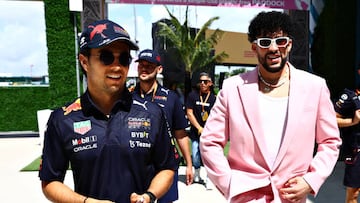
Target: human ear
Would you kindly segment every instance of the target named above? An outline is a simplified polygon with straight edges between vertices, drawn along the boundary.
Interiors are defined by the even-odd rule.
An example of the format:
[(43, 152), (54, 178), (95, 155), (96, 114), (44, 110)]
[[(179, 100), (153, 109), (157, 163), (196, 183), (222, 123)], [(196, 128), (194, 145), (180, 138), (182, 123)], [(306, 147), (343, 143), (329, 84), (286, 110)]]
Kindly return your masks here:
[(88, 68), (88, 62), (89, 64), (88, 60), (88, 57), (84, 56), (86, 55), (80, 54), (79, 55), (79, 61), (82, 67), (86, 72)]
[(163, 69), (162, 65), (159, 65), (158, 67), (157, 74), (161, 74), (163, 70)]
[(254, 51), (256, 51), (257, 46), (255, 45), (257, 44), (252, 43), (251, 49)]

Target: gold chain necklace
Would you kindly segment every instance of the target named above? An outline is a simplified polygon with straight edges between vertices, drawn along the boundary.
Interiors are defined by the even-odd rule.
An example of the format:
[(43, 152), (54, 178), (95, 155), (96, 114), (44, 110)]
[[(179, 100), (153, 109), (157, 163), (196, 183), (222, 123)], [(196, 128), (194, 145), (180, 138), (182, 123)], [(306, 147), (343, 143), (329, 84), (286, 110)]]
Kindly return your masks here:
[(205, 121), (206, 121), (208, 117), (208, 113), (209, 112), (205, 111), (204, 107), (209, 98), (210, 94), (210, 91), (208, 92), (206, 97), (204, 102), (201, 94), (201, 91), (199, 92), (200, 98), (202, 109), (201, 115), (204, 122)]

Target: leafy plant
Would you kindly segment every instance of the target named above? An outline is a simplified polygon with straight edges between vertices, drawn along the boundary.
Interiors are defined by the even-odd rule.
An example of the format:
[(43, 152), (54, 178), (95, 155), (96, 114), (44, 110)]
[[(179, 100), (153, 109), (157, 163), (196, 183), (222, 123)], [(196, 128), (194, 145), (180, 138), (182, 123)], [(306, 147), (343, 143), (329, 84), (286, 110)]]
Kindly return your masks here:
[(177, 49), (181, 60), (185, 66), (185, 70), (191, 74), (192, 73), (199, 70), (204, 70), (207, 66), (216, 62), (220, 62), (229, 55), (224, 52), (217, 54), (214, 53), (214, 45), (216, 45), (221, 38), (223, 33), (220, 29), (216, 29), (210, 36), (206, 37), (206, 30), (208, 30), (213, 22), (219, 19), (219, 17), (213, 17), (208, 20), (200, 29), (196, 29), (194, 34), (188, 24), (188, 7), (186, 7), (185, 20), (183, 24), (172, 14), (166, 6), (165, 7), (170, 17), (170, 23), (158, 22), (159, 28), (157, 36), (165, 38), (171, 42), (173, 46)]

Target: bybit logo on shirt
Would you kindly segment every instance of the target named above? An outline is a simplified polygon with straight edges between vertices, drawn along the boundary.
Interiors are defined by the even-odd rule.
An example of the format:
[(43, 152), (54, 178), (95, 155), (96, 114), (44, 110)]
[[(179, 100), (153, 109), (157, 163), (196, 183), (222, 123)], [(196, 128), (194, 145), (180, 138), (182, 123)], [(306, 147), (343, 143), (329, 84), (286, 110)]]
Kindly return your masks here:
[(131, 137), (134, 138), (148, 138), (149, 134), (150, 133), (143, 131), (145, 132), (131, 132)]

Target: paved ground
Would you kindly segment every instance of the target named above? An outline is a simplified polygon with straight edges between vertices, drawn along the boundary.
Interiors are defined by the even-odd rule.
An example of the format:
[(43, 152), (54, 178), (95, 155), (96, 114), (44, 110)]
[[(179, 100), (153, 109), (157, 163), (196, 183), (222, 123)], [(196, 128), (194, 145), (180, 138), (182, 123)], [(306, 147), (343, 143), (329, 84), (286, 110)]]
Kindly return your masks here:
[[(48, 202), (42, 193), (39, 180), (37, 176), (37, 172), (20, 172), (21, 169), (36, 158), (41, 155), (41, 147), (39, 137), (7, 138), (2, 137), (0, 141), (0, 202), (9, 203), (20, 203), (24, 202), (39, 203)], [(181, 181), (184, 176), (184, 168), (180, 168), (179, 175), (179, 193), (180, 199), (174, 203), (226, 203), (226, 201), (216, 189), (210, 190), (206, 190), (204, 186), (199, 184), (195, 184), (187, 186)], [(323, 203), (339, 203), (344, 202), (345, 188), (342, 186), (343, 166), (342, 162), (338, 162), (334, 172), (325, 183), (316, 199), (310, 196), (308, 202)], [(65, 182), (67, 185), (72, 186), (71, 173), (68, 173), (66, 177)], [(207, 173), (202, 168), (201, 174), (204, 179)]]

